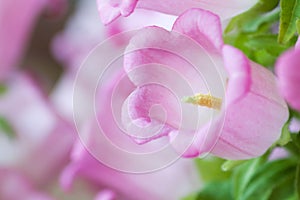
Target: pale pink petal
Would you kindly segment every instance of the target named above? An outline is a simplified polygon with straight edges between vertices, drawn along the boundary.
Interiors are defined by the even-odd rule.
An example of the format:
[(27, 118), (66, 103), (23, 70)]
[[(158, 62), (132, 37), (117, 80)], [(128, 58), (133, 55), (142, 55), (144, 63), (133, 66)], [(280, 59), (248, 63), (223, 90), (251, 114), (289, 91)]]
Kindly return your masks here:
[(74, 129), (58, 115), (41, 91), (36, 82), (33, 81), (31, 77), (25, 74), (19, 74), (7, 82), (7, 90), (0, 99), (0, 115), (6, 119), (14, 129), (16, 137), (12, 139), (8, 139), (4, 137), (5, 135), (1, 134), (1, 151), (6, 152), (5, 156), (1, 156), (0, 165), (15, 169), (22, 172), (32, 179), (33, 182), (41, 184), (53, 180), (53, 176), (65, 162), (75, 137), (73, 134)]
[(268, 70), (256, 64), (252, 63), (251, 66), (251, 74), (252, 84), (249, 92), (245, 94), (242, 98), (233, 104), (229, 105), (226, 109), (226, 115), (223, 130), (219, 139), (215, 147), (212, 151), (213, 154), (229, 159), (246, 159), (258, 156), (262, 154), (280, 137), (283, 124), (287, 121), (289, 113), (286, 105), (279, 93), (276, 87), (276, 83), (274, 75)]
[(132, 13), (135, 7), (138, 0), (97, 0), (98, 5), (98, 9), (100, 14), (101, 19), (104, 24), (108, 24), (110, 23), (120, 16), (125, 16), (125, 17)]
[(299, 133), (300, 131), (300, 120), (296, 118), (293, 118), (290, 123), (289, 130), (293, 133)]
[(224, 67), (225, 67), (229, 75), (229, 78), (227, 82), (226, 95), (226, 104), (230, 104), (233, 103), (241, 98), (242, 98), (249, 92), (251, 85), (251, 71), (250, 62), (242, 52), (228, 45), (224, 45), (223, 50)]
[(281, 93), (291, 107), (299, 111), (300, 111), (300, 75), (299, 70), (300, 54), (300, 50), (298, 49), (291, 49), (280, 56), (276, 63), (276, 68), (275, 68), (278, 79), (278, 83), (279, 89)]
[(226, 19), (232, 17), (245, 11), (250, 8), (257, 3), (257, 0), (247, 0), (243, 1), (235, 0), (229, 0), (225, 1), (217, 0), (166, 0), (162, 2), (155, 0), (129, 0), (125, 1), (115, 0), (98, 0), (98, 6), (100, 15), (102, 19), (103, 23), (107, 24), (111, 22), (120, 16), (127, 16), (132, 13), (135, 8), (139, 8), (157, 11), (168, 14), (175, 15), (181, 15), (185, 11), (191, 8), (200, 8), (211, 11), (219, 15), (222, 19)]
[[(122, 199), (143, 199), (147, 200), (158, 199), (178, 199), (194, 191), (199, 187), (199, 184), (196, 171), (192, 160), (182, 160), (178, 161), (172, 165), (153, 173), (135, 174), (121, 172), (115, 169), (105, 166), (108, 163), (102, 163), (97, 160), (83, 147), (81, 143), (78, 143), (76, 151), (77, 151), (76, 156), (73, 156), (73, 160), (69, 167), (64, 172), (64, 180), (74, 180), (78, 177), (82, 177), (86, 178), (96, 185), (111, 189), (112, 190), (117, 192)], [(98, 153), (104, 152), (108, 152), (105, 146), (94, 146), (95, 134), (100, 134), (92, 126), (88, 133), (92, 137), (91, 142), (87, 145), (92, 145), (97, 149)], [(122, 162), (123, 157), (118, 157), (114, 154), (110, 154), (106, 156), (114, 156), (112, 159)], [(141, 165), (146, 163), (134, 163)], [(156, 184), (159, 180), (160, 184)], [(95, 123), (90, 125), (95, 126)], [(82, 151), (79, 153), (79, 148)], [(167, 191), (174, 191), (172, 192), (165, 192)], [(155, 160), (151, 161), (155, 163)], [(127, 160), (126, 162), (131, 162)], [(163, 184), (163, 189), (161, 186)]]
[(94, 200), (114, 200), (116, 197), (116, 195), (113, 191), (109, 190), (103, 190), (105, 191), (100, 191)]
[(173, 30), (181, 33), (190, 37), (199, 43), (203, 47), (207, 50), (213, 51), (209, 48), (214, 48), (218, 51), (220, 51), (223, 44), (221, 24), (220, 25), (220, 20), (218, 16), (208, 11), (203, 10), (197, 9), (190, 9), (178, 17), (173, 26)]
[(295, 45), (295, 48), (298, 49), (300, 48), (300, 38), (299, 36)]
[(18, 173), (14, 171), (6, 169), (0, 169), (0, 197), (1, 199), (14, 200), (18, 200), (22, 199), (27, 200), (53, 200), (52, 198), (46, 195), (34, 188), (32, 183), (25, 177)]
[(127, 18), (125, 19), (120, 19), (107, 26), (105, 26), (100, 23), (95, 1), (80, 0), (77, 4), (74, 14), (70, 17), (64, 30), (55, 37), (52, 44), (52, 51), (56, 59), (66, 67), (71, 68), (71, 71), (76, 71), (80, 65), (90, 52), (95, 46), (109, 38), (112, 44), (111, 49), (101, 53), (101, 57), (110, 52), (115, 52), (116, 48), (121, 48), (127, 44), (127, 40), (122, 37), (110, 37), (116, 34), (126, 31), (130, 31), (156, 24), (169, 30), (172, 28), (172, 25), (175, 20), (175, 17), (160, 13), (144, 10), (139, 10)]

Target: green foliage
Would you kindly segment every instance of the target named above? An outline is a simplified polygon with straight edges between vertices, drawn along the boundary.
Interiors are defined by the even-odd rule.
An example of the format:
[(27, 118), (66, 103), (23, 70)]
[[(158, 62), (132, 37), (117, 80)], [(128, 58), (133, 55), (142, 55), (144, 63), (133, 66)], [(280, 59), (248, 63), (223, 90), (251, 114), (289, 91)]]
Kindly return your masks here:
[[(248, 11), (237, 16), (232, 19), (228, 25), (225, 31), (224, 38), (225, 43), (232, 45), (238, 48), (244, 52), (250, 59), (264, 66), (269, 67), (273, 66), (278, 56), (291, 47), (295, 44), (297, 38), (294, 34), (289, 35), (289, 39), (283, 43), (278, 41), (279, 36), (276, 32), (276, 27), (282, 13), (278, 7), (279, 0), (260, 0), (255, 6)], [(296, 26), (296, 21), (293, 27)], [(291, 33), (288, 30), (287, 33)], [(281, 31), (283, 30), (281, 27)]]
[(4, 133), (8, 138), (12, 139), (16, 137), (16, 134), (10, 123), (3, 117), (0, 116), (0, 133)]
[[(239, 185), (233, 188), (239, 191), (234, 193), (236, 194), (235, 199), (244, 200), (254, 200), (258, 199), (265, 200), (284, 199), (288, 197), (293, 194), (294, 188), (292, 187), (295, 176), (295, 170), (296, 164), (294, 160), (288, 159), (278, 160), (270, 162), (267, 162), (253, 170), (253, 173), (245, 179), (245, 176), (238, 176), (234, 179), (242, 179), (239, 181), (243, 181), (243, 187), (241, 189)], [(236, 180), (235, 183), (240, 182)]]
[(300, 199), (300, 163), (298, 163), (296, 172), (295, 185), (296, 195), (297, 199)]
[(287, 144), (291, 141), (291, 134), (289, 130), (289, 122), (288, 122), (283, 126), (281, 135), (280, 139), (276, 142), (277, 145), (282, 146), (286, 145)]
[(225, 180), (229, 178), (231, 174), (231, 172), (225, 172), (221, 170), (220, 170), (222, 165), (225, 161), (225, 160), (220, 158), (214, 157), (208, 157), (204, 159), (195, 159), (195, 162), (198, 169), (200, 173), (200, 179), (206, 182), (218, 181)]
[(233, 18), (230, 22), (226, 28), (225, 32), (226, 34), (236, 30), (236, 31), (249, 32), (254, 32), (258, 30), (262, 25), (272, 22), (276, 21), (279, 17), (277, 12), (269, 14), (268, 12), (273, 10), (273, 9), (277, 7), (279, 0), (269, 1), (271, 0), (260, 0), (256, 5), (246, 12), (243, 13)]
[(229, 160), (225, 161), (222, 165), (221, 168), (223, 171), (227, 171), (231, 170), (236, 167), (240, 165), (245, 162), (247, 161), (245, 160)]
[(284, 44), (291, 40), (292, 37), (294, 36), (297, 29), (297, 20), (299, 20), (300, 16), (300, 1), (298, 0), (281, 0), (280, 5), (281, 10), (280, 17), (280, 23), (278, 39), (279, 43), (284, 43)]
[(234, 200), (230, 191), (231, 187), (231, 183), (228, 181), (220, 181), (216, 182), (212, 182), (206, 185), (203, 190), (200, 191), (197, 196), (195, 200)]
[(7, 89), (5, 85), (4, 84), (0, 84), (0, 96), (4, 95), (6, 93)]

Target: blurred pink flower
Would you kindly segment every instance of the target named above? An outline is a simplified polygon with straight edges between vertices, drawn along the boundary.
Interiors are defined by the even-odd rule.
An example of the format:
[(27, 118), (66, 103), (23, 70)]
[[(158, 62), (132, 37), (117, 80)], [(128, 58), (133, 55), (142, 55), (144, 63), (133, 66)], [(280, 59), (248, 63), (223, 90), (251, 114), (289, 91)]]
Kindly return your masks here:
[(97, 0), (99, 13), (102, 21), (104, 24), (108, 24), (116, 19), (121, 16), (127, 17), (137, 8), (152, 10), (168, 14), (177, 16), (181, 14), (188, 9), (193, 8), (200, 8), (208, 10), (216, 13), (223, 19), (229, 18), (241, 13), (245, 11), (250, 8), (257, 3), (257, 0), (246, 0), (242, 1), (238, 0), (225, 0), (227, 1), (214, 0), (166, 0), (162, 2), (155, 0)]
[(40, 14), (47, 8), (50, 15), (53, 15), (61, 13), (66, 4), (66, 0), (29, 0), (25, 1), (21, 0), (1, 0), (0, 3), (0, 61), (0, 81), (6, 78), (12, 70), (18, 66), (21, 59), (28, 43), (30, 36), (34, 29), (33, 28)]
[(5, 120), (11, 130), (0, 129), (0, 150), (1, 154), (0, 161), (0, 167), (17, 171), (21, 174), (29, 179), (34, 186), (41, 186), (53, 181), (54, 177), (58, 175), (59, 170), (67, 163), (68, 156), (75, 138), (74, 129), (61, 118), (52, 107), (40, 90), (40, 89), (30, 76), (25, 74), (19, 74), (7, 80), (6, 91), (0, 96), (0, 117)]
[(276, 66), (275, 70), (278, 78), (277, 84), (278, 82), (279, 89), (282, 95), (286, 100), (291, 107), (296, 110), (300, 112), (300, 74), (299, 70), (300, 54), (299, 42), (300, 40), (298, 40), (298, 42), (295, 48), (289, 50), (279, 57), (276, 63)]
[(17, 172), (10, 170), (4, 169), (0, 169), (0, 197), (1, 199), (10, 200), (34, 200), (32, 199), (39, 200), (54, 200), (50, 197), (49, 197), (45, 194), (43, 194), (36, 189), (26, 178)]
[[(229, 159), (247, 159), (262, 155), (280, 136), (282, 126), (288, 118), (288, 110), (286, 104), (277, 91), (275, 78), (270, 71), (250, 61), (238, 50), (228, 45), (223, 44), (220, 22), (219, 18), (210, 12), (199, 9), (190, 9), (180, 16), (174, 23), (172, 33), (158, 27), (147, 27), (138, 32), (131, 40), (124, 58), (124, 65), (130, 79), (136, 88), (127, 99), (128, 104), (124, 107), (125, 115), (124, 122), (127, 123), (127, 129), (132, 135), (141, 136), (146, 134), (147, 130), (156, 130), (160, 127), (159, 131), (151, 140), (166, 135), (170, 135), (172, 140), (175, 136), (182, 137), (174, 144), (175, 148), (182, 146), (186, 138), (192, 137), (196, 134), (195, 139), (184, 155), (190, 157), (209, 152), (221, 157)], [(166, 85), (170, 85), (180, 98), (187, 94), (179, 78), (169, 74), (172, 70), (177, 72), (189, 82), (194, 92), (204, 94), (211, 91), (206, 87), (220, 87), (211, 93), (221, 99), (222, 103), (220, 111), (216, 110), (217, 115), (210, 121), (211, 109), (201, 108), (199, 117), (192, 111), (198, 108), (183, 102), (178, 107), (178, 101), (166, 88), (150, 83), (157, 81)], [(191, 121), (199, 119), (201, 127), (196, 129), (192, 126), (187, 126), (180, 132), (181, 124), (181, 113), (188, 109), (186, 116)], [(165, 111), (167, 116), (164, 120), (161, 114), (154, 114), (150, 118), (150, 109), (157, 104), (161, 105)], [(170, 69), (166, 72), (162, 71), (163, 65)], [(207, 53), (213, 61), (207, 59)], [(149, 142), (148, 136), (143, 142)], [(199, 73), (206, 79), (204, 82)], [(226, 89), (222, 88), (222, 84), (226, 85)], [(192, 97), (196, 93), (187, 95)], [(225, 91), (225, 96), (221, 93)]]
[[(100, 188), (109, 188), (115, 192), (109, 192), (109, 196), (116, 197), (122, 199), (134, 200), (143, 199), (147, 200), (158, 199), (164, 200), (171, 199), (179, 199), (195, 191), (200, 188), (199, 176), (192, 160), (179, 160), (172, 165), (155, 172), (140, 174), (131, 174), (113, 169), (92, 156), (80, 142), (78, 142), (74, 149), (71, 163), (65, 170), (61, 178), (62, 185), (66, 190), (70, 190), (72, 187), (72, 183), (79, 177), (84, 178)], [(117, 156), (114, 152), (104, 147), (107, 145), (97, 146), (103, 142), (103, 137), (100, 141), (97, 135), (99, 134), (96, 123), (92, 123), (90, 128), (87, 133), (89, 138), (88, 148), (93, 148), (94, 153), (101, 154), (105, 153), (108, 158), (109, 156), (112, 162), (125, 164), (132, 162), (132, 160)], [(147, 162), (136, 163), (136, 162), (131, 165), (147, 165)], [(148, 162), (156, 162), (156, 160), (152, 160)], [(95, 142), (96, 139), (99, 142)], [(102, 193), (101, 196), (105, 194)]]
[(293, 133), (299, 133), (300, 131), (300, 120), (296, 118), (292, 118), (290, 123), (289, 130)]

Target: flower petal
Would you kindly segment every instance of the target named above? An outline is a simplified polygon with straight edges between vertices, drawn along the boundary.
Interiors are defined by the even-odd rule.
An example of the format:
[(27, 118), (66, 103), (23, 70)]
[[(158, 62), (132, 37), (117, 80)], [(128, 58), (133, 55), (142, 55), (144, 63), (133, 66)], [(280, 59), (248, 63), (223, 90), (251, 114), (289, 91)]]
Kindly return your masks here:
[(247, 159), (259, 156), (266, 152), (269, 147), (280, 137), (283, 124), (287, 121), (289, 115), (286, 103), (284, 102), (277, 89), (274, 75), (268, 70), (256, 64), (252, 63), (251, 66), (251, 75), (252, 83), (249, 92), (244, 96), (233, 104), (229, 104), (226, 109), (226, 113), (223, 130), (215, 147), (212, 151), (213, 154), (229, 159)]
[(299, 91), (300, 85), (300, 75), (299, 71), (300, 53), (300, 49), (291, 49), (280, 56), (276, 63), (276, 68), (275, 68), (277, 76), (278, 76), (278, 85), (281, 93), (290, 105), (293, 108), (299, 111), (300, 111), (300, 89)]
[(110, 23), (120, 16), (125, 16), (125, 17), (132, 13), (135, 7), (138, 0), (118, 0), (117, 2), (112, 0), (97, 0), (99, 13), (102, 21), (104, 24), (108, 24)]
[(242, 52), (229, 45), (224, 45), (223, 49), (223, 53), (224, 65), (227, 70), (229, 77), (227, 84), (226, 97), (226, 103), (227, 105), (235, 102), (244, 96), (249, 92), (251, 85), (251, 73), (250, 62)]
[(180, 15), (175, 22), (173, 26), (173, 30), (181, 33), (189, 37), (190, 37), (196, 41), (207, 50), (214, 47), (218, 51), (220, 51), (223, 45), (222, 32), (220, 20), (218, 16), (208, 11), (200, 9), (190, 9), (181, 15)]
[(111, 22), (120, 16), (127, 16), (132, 13), (135, 8), (139, 8), (157, 11), (168, 14), (179, 16), (185, 11), (191, 8), (199, 8), (203, 9), (208, 10), (217, 14), (224, 20), (232, 17), (245, 11), (250, 8), (257, 3), (257, 0), (246, 0), (242, 1), (238, 0), (229, 0), (225, 1), (215, 0), (166, 0), (162, 3), (161, 1), (155, 0), (128, 0), (120, 2), (121, 1), (103, 0), (98, 0), (98, 6), (99, 10), (103, 23), (107, 24)]

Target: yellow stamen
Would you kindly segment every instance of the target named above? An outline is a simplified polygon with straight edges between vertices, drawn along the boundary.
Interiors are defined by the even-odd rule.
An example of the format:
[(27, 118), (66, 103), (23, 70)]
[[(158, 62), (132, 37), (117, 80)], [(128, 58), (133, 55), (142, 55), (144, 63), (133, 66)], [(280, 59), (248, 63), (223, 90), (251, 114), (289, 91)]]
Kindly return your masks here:
[(222, 105), (222, 100), (219, 98), (213, 96), (209, 94), (197, 94), (194, 96), (190, 97), (186, 97), (182, 100), (187, 103), (191, 103), (195, 105), (204, 106), (206, 107), (215, 109), (220, 110)]

